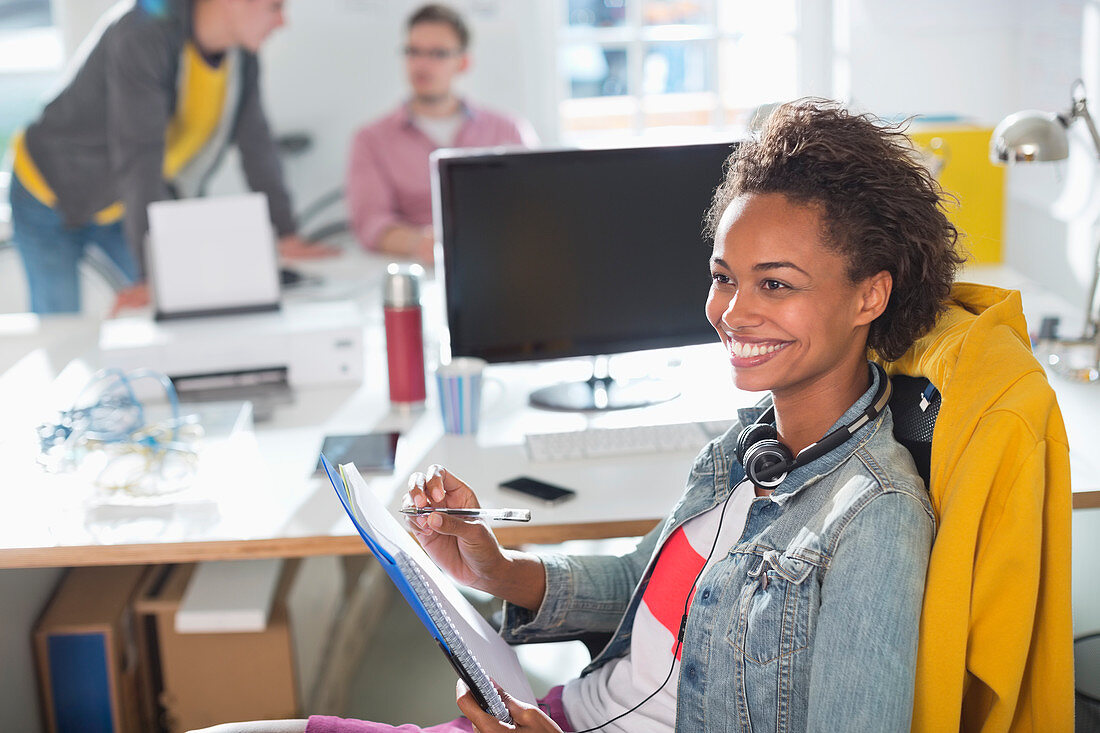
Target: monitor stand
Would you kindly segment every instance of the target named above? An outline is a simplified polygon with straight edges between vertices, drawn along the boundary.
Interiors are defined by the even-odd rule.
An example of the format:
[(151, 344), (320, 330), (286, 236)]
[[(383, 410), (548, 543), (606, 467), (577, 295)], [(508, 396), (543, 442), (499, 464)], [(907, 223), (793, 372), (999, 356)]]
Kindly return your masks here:
[(680, 394), (679, 390), (667, 382), (654, 379), (642, 379), (618, 382), (608, 374), (608, 358), (604, 356), (594, 357), (593, 374), (587, 381), (562, 383), (539, 389), (531, 393), (529, 399), (532, 406), (551, 410), (574, 411), (606, 411), (642, 407), (674, 399)]

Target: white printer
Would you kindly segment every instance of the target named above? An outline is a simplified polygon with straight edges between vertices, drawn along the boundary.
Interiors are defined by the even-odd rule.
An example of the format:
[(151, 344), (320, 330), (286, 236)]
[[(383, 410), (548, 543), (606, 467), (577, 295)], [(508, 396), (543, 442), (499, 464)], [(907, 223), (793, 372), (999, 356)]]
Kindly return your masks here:
[(219, 394), (264, 390), (273, 393), (293, 386), (361, 382), (363, 375), (363, 320), (355, 304), (345, 301), (292, 302), (281, 305), (274, 233), (269, 222), (266, 197), (262, 194), (156, 202), (149, 206), (150, 236), (148, 250), (149, 273), (157, 314), (112, 319), (101, 324), (99, 348), (102, 366), (128, 370), (142, 368), (157, 370), (173, 379), (178, 391), (216, 400)]
[(363, 377), (363, 320), (352, 302), (340, 301), (285, 304), (279, 311), (158, 321), (147, 315), (106, 320), (101, 327), (99, 345), (102, 366), (126, 369), (149, 368), (162, 372), (174, 380), (180, 390), (273, 384), (280, 381), (290, 386), (360, 382)]

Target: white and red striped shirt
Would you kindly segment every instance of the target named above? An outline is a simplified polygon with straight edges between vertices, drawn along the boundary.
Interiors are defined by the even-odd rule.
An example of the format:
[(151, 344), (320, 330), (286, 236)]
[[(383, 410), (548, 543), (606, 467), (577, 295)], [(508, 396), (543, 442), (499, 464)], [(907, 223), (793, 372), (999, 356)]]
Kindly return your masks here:
[[(697, 576), (718, 559), (722, 559), (741, 536), (755, 492), (750, 482), (744, 481), (735, 488), (720, 528), (721, 505), (687, 522), (671, 534), (662, 547), (634, 620), (630, 652), (582, 678), (573, 680), (565, 685), (562, 700), (571, 724), (578, 730), (600, 725), (635, 706), (661, 686), (673, 668), (668, 684), (640, 708), (603, 730), (637, 733), (668, 733), (674, 729), (680, 652), (677, 648), (677, 636), (686, 605), (690, 606), (687, 595)], [(714, 553), (707, 562), (713, 544)]]

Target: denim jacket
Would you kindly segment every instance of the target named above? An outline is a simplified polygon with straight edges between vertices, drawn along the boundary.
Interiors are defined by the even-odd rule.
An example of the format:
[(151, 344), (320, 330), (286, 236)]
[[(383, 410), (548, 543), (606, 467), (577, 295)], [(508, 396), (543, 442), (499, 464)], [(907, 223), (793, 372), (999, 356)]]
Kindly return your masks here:
[[(677, 692), (676, 730), (685, 733), (705, 731), (908, 731), (911, 719), (919, 613), (935, 521), (929, 498), (908, 451), (893, 439), (891, 414), (887, 409), (834, 451), (792, 471), (770, 496), (753, 500), (742, 536), (698, 581), (685, 630)], [(736, 437), (767, 405), (740, 411), (740, 422), (704, 448), (692, 467), (686, 490), (667, 519), (622, 557), (544, 555), (547, 595), (536, 613), (506, 603), (502, 636), (511, 643), (568, 638), (586, 631), (615, 631), (611, 642), (582, 675), (628, 653), (635, 614), (658, 553), (667, 538), (685, 522), (721, 504), (745, 475), (735, 456)], [(869, 404), (877, 386), (877, 380), (833, 428), (847, 424)]]

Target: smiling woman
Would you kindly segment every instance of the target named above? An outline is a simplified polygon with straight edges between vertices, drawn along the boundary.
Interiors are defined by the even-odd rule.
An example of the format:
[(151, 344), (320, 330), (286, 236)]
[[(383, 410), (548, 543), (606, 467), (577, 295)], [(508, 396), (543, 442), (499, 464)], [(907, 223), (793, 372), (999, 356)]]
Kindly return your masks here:
[[(936, 319), (960, 258), (935, 184), (912, 157), (905, 137), (867, 117), (852, 115), (833, 103), (813, 101), (780, 106), (758, 140), (738, 148), (708, 217), (714, 234), (707, 316), (726, 347), (738, 387), (771, 392), (756, 408), (741, 411), (739, 423), (703, 448), (692, 467), (685, 492), (667, 519), (623, 557), (534, 554), (501, 548), (486, 524), (436, 512), (406, 516), (408, 527), (436, 564), (460, 582), (505, 600), (502, 636), (511, 643), (568, 638), (586, 632), (614, 632), (611, 641), (583, 672), (533, 705), (502, 694), (511, 719), (507, 725), (483, 710), (460, 684), (457, 703), (466, 717), (428, 729), (437, 733), (603, 731), (654, 733), (713, 731), (909, 731), (913, 709), (919, 618), (935, 521), (929, 496), (908, 451), (893, 438), (887, 372), (867, 360), (869, 345), (888, 358), (902, 352)], [(439, 465), (410, 477), (405, 508), (475, 509), (480, 506), (473, 488)], [(312, 716), (308, 733), (413, 731), (419, 728)], [(902, 313), (917, 324), (901, 327)]]
[[(900, 127), (880, 124), (873, 117), (852, 115), (834, 104), (785, 105), (774, 112), (761, 139), (749, 143), (716, 195), (707, 217), (709, 231), (717, 234), (732, 203), (753, 194), (781, 194), (789, 204), (803, 210), (802, 222), (821, 226), (814, 235), (826, 248), (842, 256), (849, 285), (858, 283), (882, 271), (891, 274), (895, 293), (868, 331), (868, 345), (887, 360), (899, 358), (916, 338), (930, 328), (945, 307), (956, 270), (966, 259), (955, 249), (960, 235), (946, 216), (942, 190), (929, 171), (915, 160), (913, 146)], [(868, 136), (868, 126), (876, 133)]]
[(814, 413), (821, 413), (820, 398), (803, 399), (803, 395), (816, 393), (836, 403), (821, 416), (826, 423), (804, 419), (792, 421), (805, 427), (811, 441), (826, 430), (836, 414), (851, 404), (866, 387), (865, 351), (869, 323), (882, 314), (890, 297), (892, 278), (885, 270), (857, 283), (849, 282), (845, 257), (821, 245), (821, 234), (825, 228), (821, 207), (794, 203), (781, 194), (740, 194), (727, 208), (719, 223), (712, 258), (712, 284), (706, 314), (729, 351), (736, 387), (749, 391), (771, 390), (776, 403), (812, 405)]
[(959, 235), (944, 213), (938, 183), (913, 157), (911, 144), (900, 130), (876, 125), (870, 118), (852, 115), (830, 104), (783, 106), (773, 114), (761, 139), (747, 144), (716, 195), (707, 219), (714, 236), (712, 282), (706, 313), (729, 351), (736, 386), (749, 391), (771, 390), (776, 408), (776, 428), (795, 453), (818, 439), (866, 387), (866, 352), (869, 347), (887, 360), (900, 357), (944, 309), (956, 269), (964, 260), (955, 247)]
[[(779, 107), (759, 139), (738, 149), (708, 217), (714, 234), (707, 316), (725, 345), (738, 388), (771, 392), (756, 409), (742, 411), (739, 423), (703, 449), (691, 471), (685, 492), (667, 520), (624, 557), (540, 555), (502, 549), (486, 525), (436, 513), (408, 518), (409, 528), (440, 567), (462, 582), (506, 600), (502, 634), (510, 643), (558, 639), (586, 632), (614, 632), (611, 641), (580, 676), (551, 691), (538, 707), (503, 696), (514, 724), (505, 725), (480, 708), (462, 687), (458, 703), (466, 717), (428, 731), (633, 731), (800, 730), (908, 731), (913, 708), (918, 627), (925, 576), (935, 523), (929, 497), (908, 452), (893, 439), (887, 373), (867, 360), (869, 345), (888, 358), (901, 353), (936, 319), (960, 258), (954, 250), (957, 234), (944, 215), (936, 185), (916, 163), (902, 134), (827, 102), (805, 102)], [(410, 478), (406, 507), (478, 508), (473, 489), (439, 465)], [(397, 730), (389, 725), (316, 716), (307, 725), (311, 733)]]

